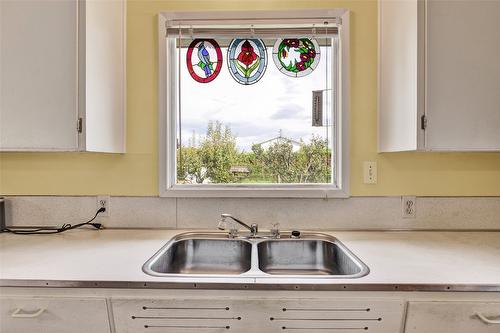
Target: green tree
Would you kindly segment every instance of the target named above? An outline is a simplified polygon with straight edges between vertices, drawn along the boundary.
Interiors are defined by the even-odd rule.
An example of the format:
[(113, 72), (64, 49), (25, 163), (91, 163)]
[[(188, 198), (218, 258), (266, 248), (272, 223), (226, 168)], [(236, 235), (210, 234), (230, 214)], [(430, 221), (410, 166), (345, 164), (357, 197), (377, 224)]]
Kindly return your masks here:
[(278, 183), (326, 183), (330, 181), (331, 170), (330, 169), (330, 162), (331, 154), (326, 141), (317, 136), (313, 136), (310, 142), (306, 144), (302, 142), (298, 151), (294, 151), (292, 143), (289, 140), (281, 139), (275, 142), (265, 149), (258, 145), (253, 145), (252, 150), (255, 155), (255, 165), (261, 166), (262, 170), (260, 176), (263, 180), (271, 176), (272, 181)]
[[(250, 152), (239, 151), (236, 146), (236, 138), (232, 133), (230, 127), (217, 121), (208, 123), (206, 135), (197, 146), (194, 134), (188, 146), (183, 146), (178, 149), (177, 160), (177, 178), (179, 182), (196, 183), (210, 182), (217, 183), (329, 183), (331, 176), (331, 152), (325, 140), (318, 136), (313, 136), (308, 144), (301, 142), (299, 149), (294, 151), (294, 147), (291, 141), (285, 138), (278, 139), (266, 149), (259, 145), (253, 145)], [(250, 170), (250, 174), (234, 174), (230, 172), (231, 166), (245, 166)]]
[(203, 183), (206, 178), (206, 172), (204, 172), (203, 164), (201, 158), (199, 149), (196, 147), (184, 147), (177, 149), (177, 178), (180, 182)]
[(231, 183), (235, 181), (235, 177), (230, 171), (231, 166), (238, 160), (238, 155), (239, 153), (236, 147), (236, 138), (232, 133), (230, 127), (218, 121), (214, 122), (210, 121), (207, 130), (207, 134), (201, 143), (199, 150), (200, 155), (203, 166), (206, 168), (206, 174), (212, 183)]
[(295, 165), (296, 155), (293, 151), (293, 144), (287, 140), (280, 139), (270, 145), (260, 156), (260, 158), (264, 166), (265, 172), (271, 176), (276, 183), (291, 183), (296, 182), (296, 169)]
[(300, 148), (297, 153), (296, 162), (297, 174), (299, 174), (298, 183), (326, 183), (330, 182), (331, 172), (331, 156), (330, 149), (328, 148), (326, 140), (314, 135), (309, 144), (302, 143)]

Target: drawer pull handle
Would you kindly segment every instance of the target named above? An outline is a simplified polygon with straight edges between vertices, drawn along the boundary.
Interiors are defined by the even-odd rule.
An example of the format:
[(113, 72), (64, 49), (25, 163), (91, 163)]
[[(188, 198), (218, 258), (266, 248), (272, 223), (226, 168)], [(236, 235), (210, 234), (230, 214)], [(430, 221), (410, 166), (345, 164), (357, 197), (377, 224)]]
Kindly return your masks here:
[(16, 318), (34, 318), (39, 316), (46, 310), (43, 308), (41, 308), (33, 312), (26, 312), (21, 309), (22, 308), (17, 308), (11, 315), (11, 317)]
[(486, 324), (493, 325), (500, 325), (500, 320), (492, 320), (479, 313), (476, 313), (476, 315), (480, 320)]

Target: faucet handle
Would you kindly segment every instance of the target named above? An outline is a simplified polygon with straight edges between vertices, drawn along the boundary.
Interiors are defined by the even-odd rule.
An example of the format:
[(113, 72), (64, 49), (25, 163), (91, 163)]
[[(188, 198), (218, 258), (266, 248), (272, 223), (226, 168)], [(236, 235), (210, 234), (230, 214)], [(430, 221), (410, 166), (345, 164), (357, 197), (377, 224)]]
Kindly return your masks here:
[(231, 228), (229, 230), (229, 236), (230, 238), (234, 238), (238, 236), (238, 232), (239, 232), (238, 228), (233, 224), (231, 224)]
[(226, 230), (227, 228), (227, 221), (225, 217), (223, 215), (219, 221), (217, 227), (220, 230)]
[(229, 235), (232, 239), (233, 238), (237, 237), (238, 233), (238, 229), (236, 225), (231, 221), (227, 221), (226, 216), (223, 214), (220, 219), (217, 227), (218, 227), (219, 230), (229, 230)]
[(280, 228), (280, 223), (272, 223), (271, 226), (271, 230), (270, 230), (272, 237), (276, 238), (280, 238), (280, 233), (279, 226)]

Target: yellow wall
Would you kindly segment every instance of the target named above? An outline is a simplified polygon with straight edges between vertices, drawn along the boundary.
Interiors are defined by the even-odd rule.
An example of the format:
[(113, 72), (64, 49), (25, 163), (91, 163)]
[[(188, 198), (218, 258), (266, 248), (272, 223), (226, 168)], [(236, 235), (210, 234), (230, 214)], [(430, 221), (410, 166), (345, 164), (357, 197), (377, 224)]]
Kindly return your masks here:
[[(343, 7), (352, 10), (351, 31), (351, 190), (353, 196), (415, 194), (421, 196), (448, 195), (487, 196), (500, 195), (500, 154), (490, 153), (406, 153), (376, 154), (376, 137), (377, 3), (373, 1), (283, 1), (273, 0), (232, 1), (128, 1), (127, 74), (127, 153), (123, 155), (80, 153), (0, 153), (0, 194), (25, 194), (92, 195), (96, 194), (127, 195), (157, 195), (158, 162), (157, 149), (157, 13), (163, 10), (224, 10)], [(365, 159), (378, 161), (378, 185), (363, 185), (362, 180), (362, 163)]]

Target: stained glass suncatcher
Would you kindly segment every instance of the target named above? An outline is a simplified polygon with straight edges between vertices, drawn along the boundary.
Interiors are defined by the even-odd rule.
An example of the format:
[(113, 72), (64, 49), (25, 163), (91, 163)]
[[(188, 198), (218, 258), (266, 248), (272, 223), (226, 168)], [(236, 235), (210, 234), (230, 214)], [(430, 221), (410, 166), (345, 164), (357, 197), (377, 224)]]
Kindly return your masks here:
[(239, 83), (245, 85), (250, 85), (255, 83), (261, 79), (264, 74), (267, 67), (267, 53), (265, 43), (260, 39), (233, 39), (228, 47), (228, 66), (231, 76)]
[(189, 45), (186, 56), (186, 60), (187, 68), (192, 78), (198, 82), (203, 83), (207, 83), (213, 81), (220, 73), (222, 66), (222, 52), (218, 43), (213, 39), (196, 39)]
[(294, 39), (278, 39), (274, 45), (273, 50), (273, 60), (278, 69), (287, 76), (296, 77), (302, 77), (311, 73), (317, 66), (320, 60), (320, 49), (319, 45), (315, 39), (303, 38), (298, 38)]

